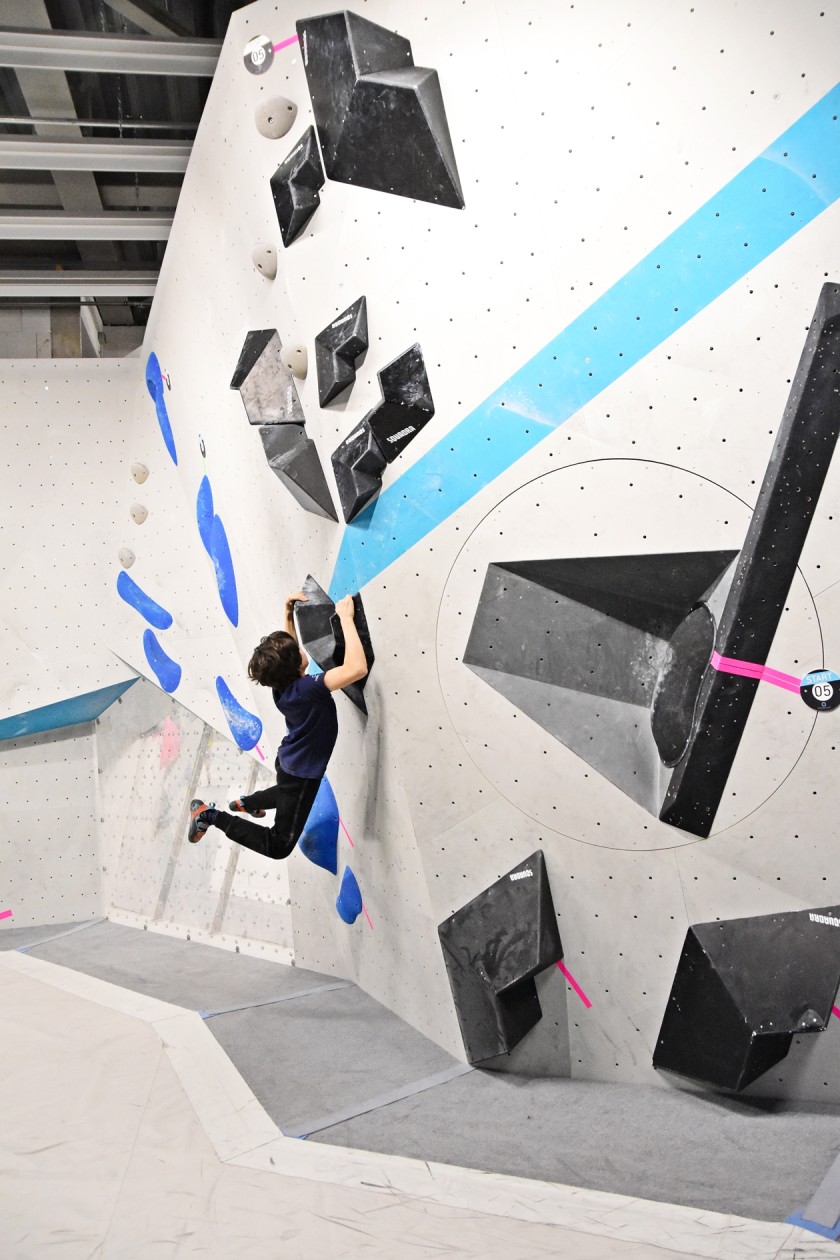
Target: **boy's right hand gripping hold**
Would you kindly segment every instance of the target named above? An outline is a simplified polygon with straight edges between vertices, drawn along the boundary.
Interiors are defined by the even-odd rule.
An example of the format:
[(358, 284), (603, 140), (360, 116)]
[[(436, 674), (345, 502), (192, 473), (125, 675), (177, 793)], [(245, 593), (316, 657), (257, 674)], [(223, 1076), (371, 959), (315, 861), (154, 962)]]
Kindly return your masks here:
[(345, 659), (343, 664), (327, 671), (324, 675), (324, 683), (330, 691), (339, 690), (366, 677), (368, 670), (364, 650), (355, 625), (355, 611), (353, 597), (348, 594), (335, 603), (336, 612), (340, 620), (345, 641)]

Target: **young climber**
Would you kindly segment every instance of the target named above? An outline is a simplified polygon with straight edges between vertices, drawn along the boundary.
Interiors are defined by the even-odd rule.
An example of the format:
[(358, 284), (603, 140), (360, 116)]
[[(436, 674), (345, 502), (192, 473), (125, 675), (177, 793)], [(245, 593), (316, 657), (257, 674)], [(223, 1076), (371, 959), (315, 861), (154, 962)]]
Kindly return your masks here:
[[(336, 707), (332, 694), (367, 675), (365, 655), (354, 621), (353, 596), (347, 595), (335, 605), (345, 639), (345, 663), (316, 676), (305, 674), (309, 662), (298, 643), (293, 617), (295, 604), (308, 598), (298, 591), (285, 600), (285, 629), (265, 636), (254, 651), (248, 667), (249, 677), (261, 685), (271, 687), (274, 703), (285, 718), (287, 730), (276, 755), (276, 786), (241, 797), (229, 804), (230, 814), (200, 800), (192, 800), (188, 838), (191, 843), (199, 842), (210, 826), (218, 827), (234, 842), (273, 859), (289, 857), (302, 833), (337, 738), (338, 729)], [(236, 815), (264, 816), (266, 809), (276, 810), (273, 826), (266, 828)]]

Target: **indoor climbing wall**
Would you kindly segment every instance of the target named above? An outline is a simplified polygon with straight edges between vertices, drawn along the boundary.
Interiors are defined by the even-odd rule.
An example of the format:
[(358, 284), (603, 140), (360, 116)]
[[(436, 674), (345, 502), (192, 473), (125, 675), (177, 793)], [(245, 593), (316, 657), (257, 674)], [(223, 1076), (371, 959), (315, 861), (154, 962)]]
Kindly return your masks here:
[[(309, 578), (331, 598), (360, 591), (375, 659), (360, 703), (339, 697), (341, 736), (329, 773), (338, 821), (336, 853), (320, 865), (300, 850), (288, 862), (295, 955), (302, 965), (346, 975), (446, 1048), (495, 1067), (612, 1080), (678, 1083), (669, 999), (691, 990), (685, 967), (707, 968), (769, 1046), (753, 1092), (840, 1098), (833, 972), (807, 983), (807, 961), (833, 928), (840, 894), (832, 847), (837, 637), (837, 371), (840, 14), (818, 5), (614, 2), (567, 4), (372, 0), (343, 15), (306, 0), (293, 7), (259, 2), (234, 14), (184, 185), (144, 348), (145, 389), (139, 389), (126, 444), (148, 470), (135, 564), (115, 574), (108, 645), (260, 768), (270, 766), (283, 724), (245, 674), (251, 647), (281, 621), (283, 597)], [(540, 881), (532, 934), (482, 937), (471, 904), (517, 904), (498, 889)], [(478, 976), (509, 1040), (464, 1036), (468, 968)], [(762, 919), (740, 934), (738, 976), (721, 977), (713, 924)], [(765, 952), (804, 978), (763, 1003)], [(221, 935), (212, 885), (225, 858), (217, 851), (178, 857), (208, 864), (200, 892)], [(764, 934), (789, 942), (790, 957), (763, 949)], [(544, 931), (550, 904), (560, 938)], [(446, 937), (453, 916), (470, 931)], [(688, 1065), (693, 1080), (723, 1079)], [(724, 1041), (710, 1056), (741, 1053)]]
[(0, 927), (63, 923), (102, 914), (101, 872), (95, 718), (136, 680), (136, 673), (108, 649), (104, 635), (117, 547), (130, 544), (133, 525), (128, 513), (135, 488), (125, 456), (120, 418), (131, 412), (138, 365), (129, 361), (44, 360), (2, 363), (3, 408), (0, 423), (5, 463), (0, 534), (0, 566), (4, 591), (0, 622), (0, 783), (3, 848), (0, 911), (11, 911)]

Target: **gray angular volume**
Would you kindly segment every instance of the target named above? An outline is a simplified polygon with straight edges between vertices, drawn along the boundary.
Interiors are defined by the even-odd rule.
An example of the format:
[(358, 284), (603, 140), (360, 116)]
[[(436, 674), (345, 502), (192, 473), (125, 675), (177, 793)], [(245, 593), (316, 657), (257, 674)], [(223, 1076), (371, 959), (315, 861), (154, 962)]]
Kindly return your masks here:
[[(707, 667), (714, 640), (714, 616), (724, 597), (737, 552), (729, 551), (506, 562), (489, 565), (463, 659), (471, 670), (646, 809), (658, 815), (670, 775), (663, 756), (678, 758), (690, 739), (698, 677)], [(681, 628), (689, 620), (690, 634)]]
[(296, 146), (281, 164), (271, 178), (270, 184), (282, 240), (285, 247), (290, 245), (304, 229), (320, 203), (319, 190), (325, 182), (314, 129), (310, 126)]
[(286, 424), (281, 426), (261, 426), (260, 431), (267, 461), (272, 470), (301, 506), (313, 513), (337, 522), (337, 517), (315, 444), (306, 434), (303, 426)]
[(333, 453), (332, 461), (345, 520), (349, 522), (380, 492), (382, 475), (388, 463), (392, 462), (434, 415), (434, 406), (420, 346), (416, 343), (377, 373), (383, 398)]
[(460, 208), (464, 201), (436, 70), (414, 67), (410, 42), (348, 10), (301, 20), (296, 23), (303, 50), (303, 61), (328, 178), (389, 193)]
[[(301, 589), (308, 599), (295, 605), (295, 617), (301, 644), (309, 656), (324, 672), (345, 662), (345, 641), (339, 619), (335, 612), (335, 604), (312, 576), (308, 575)], [(365, 678), (342, 689), (345, 695), (366, 715), (367, 709), (363, 693), (375, 659), (361, 596), (357, 593), (353, 596), (355, 625), (364, 650), (368, 673)]]
[(835, 906), (692, 925), (687, 932), (653, 1057), (653, 1065), (720, 1088), (740, 1091), (787, 1055), (794, 1036), (826, 1029), (840, 980), (840, 908)]
[(320, 404), (323, 408), (352, 385), (356, 378), (357, 362), (368, 348), (368, 332), (366, 299), (363, 295), (315, 337), (316, 361)]
[(281, 359), (282, 342), (275, 328), (248, 332), (229, 388), (239, 391), (250, 423), (255, 425), (302, 424), (305, 420), (293, 376)]
[(534, 976), (563, 958), (563, 951), (542, 851), (537, 851), (440, 924), (438, 931), (467, 1057), (470, 1063), (481, 1062), (512, 1050), (542, 1017)]

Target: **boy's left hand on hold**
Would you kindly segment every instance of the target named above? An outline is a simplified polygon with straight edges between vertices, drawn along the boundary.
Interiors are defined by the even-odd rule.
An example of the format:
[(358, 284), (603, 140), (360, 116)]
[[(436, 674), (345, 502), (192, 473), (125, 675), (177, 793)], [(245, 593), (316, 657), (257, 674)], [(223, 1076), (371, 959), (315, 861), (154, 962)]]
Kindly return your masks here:
[(285, 603), (285, 608), (287, 616), (291, 616), (294, 606), (298, 602), (307, 602), (308, 598), (303, 592), (299, 591), (287, 596)]

